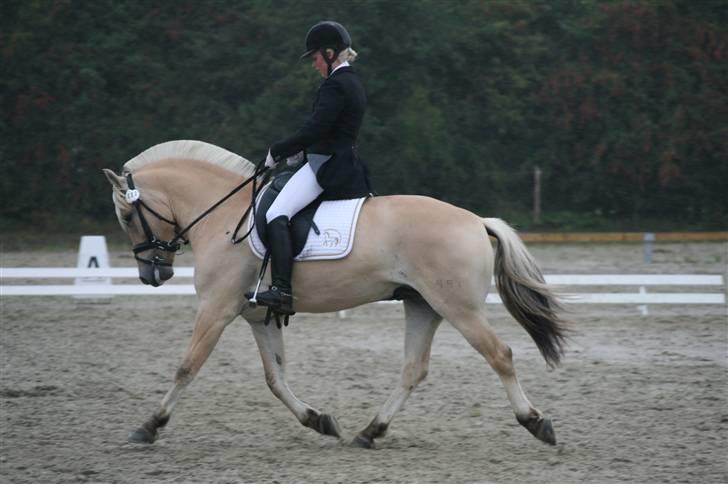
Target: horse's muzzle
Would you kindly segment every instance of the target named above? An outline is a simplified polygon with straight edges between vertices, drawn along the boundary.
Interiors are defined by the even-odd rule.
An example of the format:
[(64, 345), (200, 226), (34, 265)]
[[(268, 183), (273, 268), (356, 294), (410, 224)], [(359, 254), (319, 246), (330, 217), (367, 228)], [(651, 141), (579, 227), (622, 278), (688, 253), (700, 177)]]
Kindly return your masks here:
[(166, 281), (172, 278), (174, 274), (174, 269), (170, 266), (162, 266), (155, 264), (145, 264), (139, 268), (139, 277), (142, 283), (146, 285), (150, 285), (154, 287), (159, 287)]

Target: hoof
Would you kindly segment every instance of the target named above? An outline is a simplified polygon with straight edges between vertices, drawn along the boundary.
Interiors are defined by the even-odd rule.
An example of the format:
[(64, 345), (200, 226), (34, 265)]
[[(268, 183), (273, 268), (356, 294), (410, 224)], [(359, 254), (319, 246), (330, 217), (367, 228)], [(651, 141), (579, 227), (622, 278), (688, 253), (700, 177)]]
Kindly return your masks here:
[(134, 431), (129, 433), (128, 438), (128, 443), (143, 444), (152, 444), (156, 439), (156, 432), (153, 433), (143, 427), (141, 427)]
[(341, 439), (341, 430), (336, 418), (334, 416), (326, 414), (321, 414), (319, 418), (318, 425), (319, 428), (317, 429), (321, 434), (333, 436)]
[(550, 419), (544, 417), (538, 413), (532, 412), (527, 418), (523, 419), (517, 417), (520, 424), (530, 431), (535, 437), (544, 442), (551, 445), (556, 445), (556, 439), (552, 424)]
[(308, 427), (323, 435), (333, 436), (339, 438), (341, 437), (341, 430), (335, 417), (327, 414), (320, 414), (311, 409), (307, 412), (307, 416), (306, 420), (302, 422), (304, 426)]
[(350, 443), (350, 447), (359, 448), (371, 449), (375, 449), (375, 445), (373, 439), (366, 438), (358, 434)]

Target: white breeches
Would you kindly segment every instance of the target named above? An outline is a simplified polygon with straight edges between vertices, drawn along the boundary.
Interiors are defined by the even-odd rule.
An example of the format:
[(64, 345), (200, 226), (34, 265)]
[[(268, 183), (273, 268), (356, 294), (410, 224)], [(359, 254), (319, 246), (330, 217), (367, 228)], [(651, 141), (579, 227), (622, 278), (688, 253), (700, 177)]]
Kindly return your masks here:
[(307, 163), (294, 174), (274, 201), (270, 207), (266, 214), (266, 222), (269, 223), (276, 218), (283, 215), (290, 219), (314, 200), (323, 192), (323, 188), (318, 184), (315, 173), (310, 165)]

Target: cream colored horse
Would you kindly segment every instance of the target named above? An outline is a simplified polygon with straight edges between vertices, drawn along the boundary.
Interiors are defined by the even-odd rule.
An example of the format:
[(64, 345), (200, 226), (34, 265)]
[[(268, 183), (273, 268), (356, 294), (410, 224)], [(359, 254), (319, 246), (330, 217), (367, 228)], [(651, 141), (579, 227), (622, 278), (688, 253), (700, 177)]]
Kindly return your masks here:
[[(486, 317), (485, 299), (494, 273), (503, 304), (533, 338), (549, 365), (559, 363), (566, 328), (557, 315), (558, 306), (537, 266), (514, 231), (500, 219), (478, 217), (472, 213), (431, 198), (416, 196), (384, 196), (367, 199), (360, 214), (353, 251), (343, 260), (296, 262), (293, 273), (294, 308), (297, 312), (318, 313), (341, 310), (389, 298), (395, 293), (404, 298), (406, 329), (401, 381), (368, 426), (356, 435), (352, 444), (372, 448), (375, 439), (384, 435), (395, 414), (427, 373), (433, 337), (443, 317), (482, 355), (500, 377), (518, 421), (543, 442), (556, 444), (551, 421), (532, 405), (520, 385), (513, 366), (511, 349), (497, 337)], [(251, 251), (247, 243), (231, 245), (231, 236), (252, 194), (248, 185), (208, 215), (186, 233), (194, 254), (194, 284), (200, 301), (191, 340), (176, 373), (174, 383), (151, 418), (129, 436), (129, 441), (152, 443), (169, 418), (184, 388), (194, 379), (226, 328), (239, 314), (249, 322), (262, 358), (267, 384), (302, 424), (323, 434), (341, 437), (337, 419), (312, 407), (294, 396), (285, 379), (286, 360), (282, 332), (275, 324), (263, 325), (265, 309), (251, 308), (243, 294), (254, 285), (261, 262)], [(158, 285), (171, 277), (174, 252), (144, 246), (150, 232), (159, 240), (168, 240), (255, 171), (253, 163), (218, 147), (197, 141), (172, 141), (150, 148), (125, 164), (122, 176), (103, 170), (113, 187), (113, 199), (118, 219), (133, 244), (142, 244), (138, 251), (140, 279), (147, 284)], [(498, 250), (494, 256), (489, 236), (498, 239)], [(136, 192), (128, 189), (128, 173), (132, 173)], [(146, 207), (131, 204), (137, 196)]]

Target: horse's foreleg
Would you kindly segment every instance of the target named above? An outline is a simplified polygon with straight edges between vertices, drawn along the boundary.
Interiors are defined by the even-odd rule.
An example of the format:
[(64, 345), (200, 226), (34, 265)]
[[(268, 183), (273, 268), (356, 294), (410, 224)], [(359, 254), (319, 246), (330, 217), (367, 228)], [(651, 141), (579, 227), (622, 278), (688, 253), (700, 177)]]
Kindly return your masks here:
[(442, 319), (422, 298), (404, 300), (406, 321), (404, 362), (399, 384), (368, 426), (357, 435), (352, 442), (353, 446), (368, 448), (374, 447), (374, 439), (385, 435), (391, 421), (415, 388), (427, 375), (429, 364), (431, 345), (435, 333)]
[(483, 309), (476, 311), (459, 311), (448, 319), (463, 335), (466, 339), (487, 361), (496, 372), (504, 385), (508, 398), (515, 413), (517, 420), (535, 436), (544, 442), (555, 445), (556, 441), (551, 421), (543, 415), (541, 411), (534, 407), (528, 399), (521, 387), (513, 365), (511, 348), (499, 339), (485, 317)]
[(159, 429), (167, 424), (182, 391), (195, 377), (217, 343), (224, 329), (237, 315), (236, 311), (226, 311), (213, 304), (201, 304), (198, 311), (191, 340), (176, 373), (173, 386), (167, 393), (161, 402), (159, 410), (152, 415), (141, 427), (129, 434), (128, 441), (135, 443), (153, 443), (157, 438)]
[(302, 425), (313, 429), (322, 434), (340, 437), (340, 428), (334, 416), (320, 412), (296, 397), (288, 386), (285, 375), (286, 359), (282, 331), (274, 324), (265, 325), (262, 320), (254, 320), (246, 316), (250, 323), (262, 359), (267, 385), (275, 396), (290, 409)]

